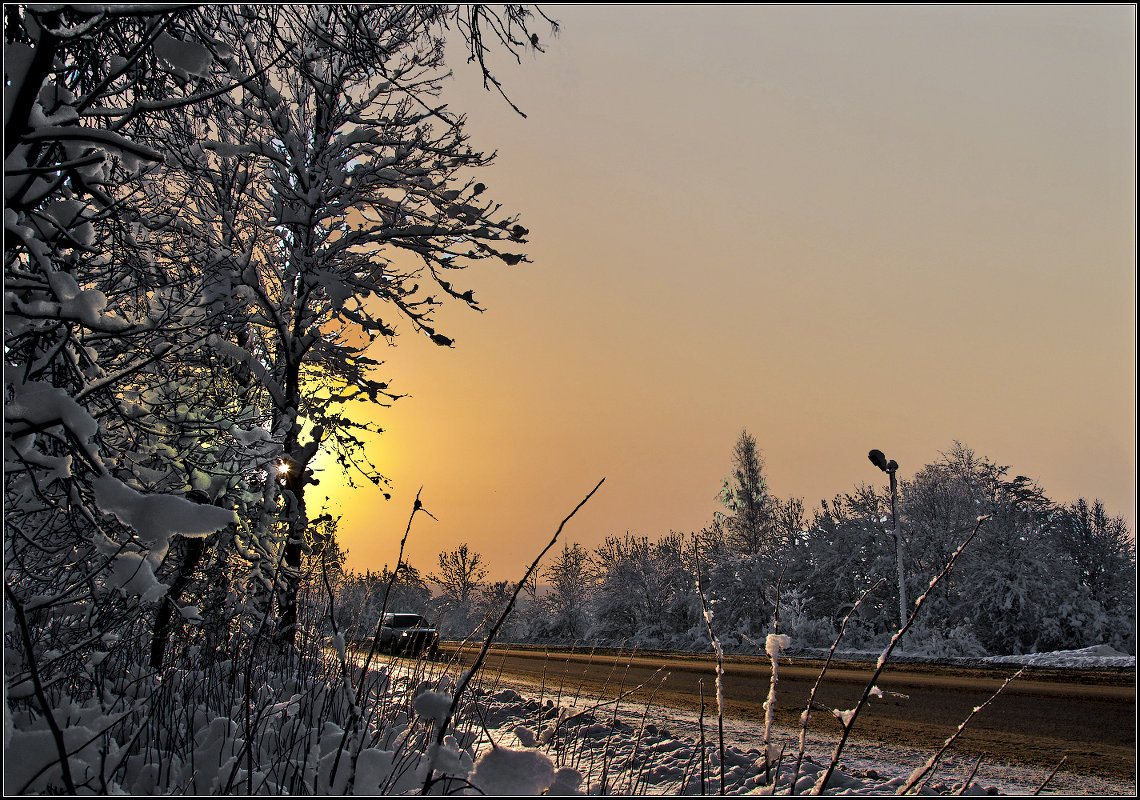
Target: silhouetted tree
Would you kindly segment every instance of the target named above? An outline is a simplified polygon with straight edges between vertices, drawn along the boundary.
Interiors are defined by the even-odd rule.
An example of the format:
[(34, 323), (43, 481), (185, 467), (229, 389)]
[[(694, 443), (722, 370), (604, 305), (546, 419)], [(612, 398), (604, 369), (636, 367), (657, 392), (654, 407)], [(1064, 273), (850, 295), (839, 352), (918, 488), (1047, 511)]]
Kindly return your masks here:
[(592, 575), (589, 554), (579, 543), (571, 545), (565, 543), (562, 551), (543, 573), (550, 592), (542, 599), (548, 613), (546, 628), (552, 635), (577, 639), (586, 633), (589, 625), (588, 604), (592, 594)]
[[(476, 629), (485, 630), (496, 621), (511, 598), (515, 588), (514, 584), (508, 581), (496, 581), (482, 587), (473, 603), (473, 618), (478, 620)], [(497, 637), (499, 641), (511, 641), (518, 626), (518, 608), (516, 607), (504, 622), (500, 629)]]
[(427, 577), (442, 589), (445, 622), (451, 633), (465, 635), (470, 632), (470, 620), (473, 610), (472, 604), (483, 580), (487, 575), (483, 557), (478, 553), (470, 549), (467, 543), (463, 543), (454, 550), (442, 552), (438, 556), (439, 571), (431, 573)]

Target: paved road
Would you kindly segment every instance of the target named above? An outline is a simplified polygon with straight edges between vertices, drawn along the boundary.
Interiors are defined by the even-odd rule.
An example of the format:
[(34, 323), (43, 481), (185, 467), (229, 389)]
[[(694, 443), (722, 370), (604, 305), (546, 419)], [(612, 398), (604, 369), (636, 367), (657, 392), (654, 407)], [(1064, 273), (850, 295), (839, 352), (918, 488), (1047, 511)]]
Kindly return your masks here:
[[(959, 753), (985, 754), (988, 762), (1009, 762), (1054, 767), (1064, 754), (1066, 771), (1135, 781), (1135, 670), (1064, 670), (1033, 668), (1009, 685), (998, 699), (975, 716), (953, 747)], [(655, 703), (694, 710), (700, 705), (699, 685), (702, 680), (707, 704), (715, 715), (715, 663), (711, 656), (664, 653), (571, 652), (552, 648), (496, 648), (489, 656), (485, 671), (515, 675), (572, 693), (578, 686), (605, 695), (645, 683), (637, 698), (647, 700), (652, 686)], [(877, 683), (885, 694), (883, 700), (873, 699), (858, 716), (854, 732), (858, 736), (933, 750), (941, 746), (975, 707), (985, 703), (1017, 667), (969, 668), (900, 664), (888, 666)], [(726, 660), (724, 686), (726, 716), (761, 720), (770, 684), (770, 665), (766, 659), (732, 656)], [(779, 724), (795, 727), (822, 666), (820, 660), (780, 659), (776, 717)], [(816, 699), (830, 709), (849, 709), (855, 706), (873, 670), (873, 664), (834, 661)], [(816, 711), (812, 726), (839, 725)], [(460, 659), (469, 663), (474, 657), (474, 648), (463, 651)]]

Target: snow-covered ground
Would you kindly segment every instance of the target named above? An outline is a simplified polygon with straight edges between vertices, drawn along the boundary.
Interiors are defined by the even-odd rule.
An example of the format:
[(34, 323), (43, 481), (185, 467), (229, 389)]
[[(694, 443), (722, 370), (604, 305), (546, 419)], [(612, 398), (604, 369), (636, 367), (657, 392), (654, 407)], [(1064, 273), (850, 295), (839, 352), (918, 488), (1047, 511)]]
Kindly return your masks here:
[[(701, 726), (696, 714), (657, 706), (614, 709), (599, 698), (581, 696), (569, 708), (506, 688), (479, 700), (487, 705), (488, 732), (497, 744), (513, 749), (550, 741), (552, 728), (560, 718), (559, 733), (565, 740), (553, 756), (555, 768), (572, 767), (583, 777), (576, 788), (589, 794), (639, 794), (656, 795), (701, 794)], [(931, 757), (931, 752), (851, 738), (828, 785), (828, 794), (891, 794)], [(763, 764), (763, 721), (726, 718), (724, 730), (727, 794), (770, 793), (770, 779), (765, 779)], [(1042, 785), (1051, 770), (983, 761), (974, 774), (966, 794), (1030, 794)], [(1047, 792), (1134, 796), (1135, 783), (1077, 775), (1060, 770), (1048, 782)], [(805, 749), (807, 756), (799, 772), (796, 794), (807, 794), (831, 758), (836, 737), (809, 733)], [(975, 760), (951, 754), (943, 757), (922, 794), (954, 793), (976, 767)], [(785, 793), (798, 751), (798, 731), (773, 728), (771, 739), (774, 761), (784, 752), (780, 768), (780, 793)], [(704, 720), (705, 794), (719, 793), (716, 713)]]
[[(520, 682), (486, 669), (470, 685), (441, 744), (437, 726), (447, 718), (456, 683), (455, 668), (439, 660), (393, 658), (374, 662), (361, 707), (365, 724), (344, 725), (349, 699), (364, 679), (357, 660), (352, 684), (331, 649), (307, 666), (310, 678), (221, 661), (199, 670), (169, 669), (159, 678), (149, 671), (109, 678), (103, 694), (80, 702), (64, 699), (53, 712), (69, 750), (70, 776), (85, 794), (416, 794), (428, 782), (435, 793), (480, 795), (590, 794), (631, 795), (720, 794), (722, 767), (725, 794), (773, 793), (811, 791), (825, 773), (837, 743), (835, 720), (810, 727), (800, 761), (799, 731), (773, 726), (766, 742), (763, 718), (726, 718), (722, 760), (715, 706), (711, 700), (706, 715), (669, 708), (656, 701), (633, 703)], [(5, 792), (58, 794), (63, 782), (51, 730), (28, 709), (5, 710)], [(827, 794), (892, 794), (929, 761), (931, 753), (861, 740), (850, 739), (827, 783)], [(949, 753), (918, 788), (920, 793), (1030, 794), (1046, 781), (1048, 770), (972, 759)], [(1134, 796), (1136, 782), (1090, 778), (1061, 771), (1049, 779), (1047, 792)], [(1100, 648), (1035, 656), (1048, 667), (1134, 667), (1134, 658)]]
[[(715, 707), (701, 720), (697, 714), (655, 705), (617, 705), (603, 698), (584, 694), (571, 698), (552, 698), (537, 686), (499, 677), (494, 687), (478, 696), (485, 726), (479, 745), (486, 751), (488, 738), (506, 750), (549, 754), (553, 770), (548, 776), (560, 793), (673, 795), (682, 794), (719, 793), (719, 764)], [(839, 769), (828, 781), (828, 794), (892, 794), (931, 757), (931, 752), (863, 740), (854, 735), (843, 752)], [(973, 773), (965, 794), (1032, 794), (1047, 780), (1049, 769), (976, 760), (951, 753), (942, 758), (922, 794), (956, 793)], [(771, 793), (771, 772), (765, 773), (763, 719), (725, 719), (725, 783), (728, 794)], [(806, 758), (796, 773), (799, 730), (772, 727), (769, 751), (779, 763), (780, 792), (785, 792), (795, 772), (797, 793), (809, 792), (832, 757), (836, 735), (809, 732), (805, 745)], [(1032, 664), (1053, 668), (1135, 667), (1135, 658), (1103, 646), (1074, 651), (984, 659), (990, 663)], [(1049, 780), (1045, 792), (1134, 796), (1135, 783), (1078, 775), (1060, 770)], [(472, 783), (490, 779), (497, 791), (525, 789), (533, 777), (533, 770), (523, 769), (522, 783), (515, 783), (510, 770), (489, 765), (472, 773)], [(844, 659), (855, 660), (867, 654), (843, 653)]]

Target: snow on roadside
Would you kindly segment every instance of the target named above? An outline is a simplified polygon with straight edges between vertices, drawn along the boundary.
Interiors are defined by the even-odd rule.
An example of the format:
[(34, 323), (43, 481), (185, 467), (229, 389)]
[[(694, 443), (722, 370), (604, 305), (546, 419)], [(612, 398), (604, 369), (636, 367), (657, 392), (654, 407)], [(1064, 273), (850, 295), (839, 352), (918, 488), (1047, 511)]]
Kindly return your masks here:
[[(591, 794), (627, 794), (668, 795), (701, 793), (701, 730), (697, 713), (659, 706), (631, 705), (617, 707), (602, 697), (580, 694), (575, 698), (538, 698), (539, 687), (500, 676), (497, 691), (483, 691), (477, 697), (487, 729), (478, 746), (486, 747), (486, 733), (502, 748), (526, 749), (539, 745), (552, 757), (554, 769), (573, 768), (582, 778), (577, 790)], [(927, 751), (853, 738), (839, 770), (832, 775), (827, 794), (891, 795), (931, 754)], [(734, 794), (766, 794), (771, 792), (763, 770), (763, 725), (761, 720), (725, 718), (726, 793)], [(1047, 777), (1049, 769), (983, 761), (965, 794), (1031, 794)], [(1047, 792), (1132, 796), (1136, 784), (1058, 771), (1049, 782)], [(832, 735), (809, 731), (806, 759), (797, 782), (797, 794), (807, 794), (826, 764), (835, 742)], [(950, 754), (944, 757), (923, 794), (955, 793), (976, 764), (970, 756)], [(719, 794), (719, 771), (715, 708), (704, 718), (705, 794)], [(796, 756), (798, 730), (773, 728), (775, 749), (784, 748), (780, 788), (784, 793)]]
[[(701, 792), (701, 721), (696, 713), (654, 705), (624, 705), (617, 708), (603, 697), (580, 694), (573, 699), (544, 697), (539, 686), (500, 676), (494, 681), (497, 691), (478, 698), (488, 709), (488, 734), (499, 744), (511, 747), (545, 745), (548, 752), (554, 748), (554, 767), (573, 767), (581, 776), (580, 790), (590, 794), (697, 794)], [(854, 736), (838, 770), (829, 783), (828, 794), (891, 794), (932, 755), (928, 751), (881, 743)], [(725, 718), (725, 779), (727, 793), (770, 793), (770, 782), (763, 773), (763, 724), (761, 720)], [(965, 794), (1030, 794), (1047, 778), (1050, 769), (982, 760)], [(1029, 664), (1051, 668), (1135, 667), (1135, 658), (1103, 645), (1074, 651), (983, 659), (985, 663)], [(1050, 778), (1047, 792), (1134, 796), (1137, 784), (1061, 771)], [(835, 744), (834, 733), (808, 731), (805, 762), (796, 785), (798, 793), (806, 793), (825, 764)], [(944, 757), (923, 794), (957, 792), (976, 764), (970, 756), (951, 753)], [(705, 794), (719, 793), (716, 735), (716, 707), (710, 709), (704, 720)], [(798, 729), (774, 728), (774, 748), (785, 748), (780, 780), (783, 791), (798, 748)], [(840, 656), (858, 659), (859, 653)]]
[(1135, 657), (1121, 652), (1107, 645), (1098, 645), (1081, 649), (1025, 655), (998, 656), (982, 659), (987, 664), (1023, 664), (1042, 667), (1061, 668), (1085, 668), (1090, 669), (1123, 667), (1124, 668), (1135, 668)]
[[(664, 707), (658, 703), (621, 703), (580, 691), (572, 695), (514, 677), (486, 673), (472, 686), (456, 718), (471, 735), (463, 735), (468, 768), (448, 769), (447, 773), (485, 792), (497, 794), (638, 795), (719, 794), (720, 765), (715, 706), (709, 707), (702, 721), (695, 712)], [(763, 719), (725, 718), (724, 778), (726, 794), (771, 794), (772, 777), (779, 772), (778, 793), (787, 793), (798, 749), (798, 730), (773, 726), (771, 740), (778, 765), (765, 770)], [(855, 734), (828, 785), (827, 794), (862, 795), (893, 794), (932, 754), (928, 751), (865, 740)], [(921, 794), (949, 794), (961, 791), (963, 782), (974, 773), (963, 794), (1031, 794), (1045, 781), (1049, 768), (985, 761), (952, 751), (945, 755)], [(825, 769), (836, 742), (834, 728), (809, 729), (804, 761), (795, 779), (796, 794), (808, 794)], [(1046, 793), (1134, 796), (1136, 783), (1081, 775), (1061, 770), (1050, 779)], [(394, 678), (405, 671), (420, 678), (402, 683), (418, 686), (414, 705), (421, 716), (434, 717), (435, 693), (427, 690), (423, 663), (392, 658), (386, 668)], [(1089, 659), (1133, 659), (1098, 647), (1039, 659), (1047, 667), (1086, 665)]]
[[(1080, 649), (1031, 654), (978, 657), (931, 657), (904, 651), (892, 655), (892, 663), (914, 663), (971, 666), (1014, 664), (1057, 669), (1095, 669), (1136, 668), (1135, 656), (1124, 653), (1104, 644)], [(882, 650), (840, 650), (834, 655), (837, 660), (875, 662)], [(797, 658), (826, 658), (827, 650), (823, 648), (791, 648), (787, 654)]]

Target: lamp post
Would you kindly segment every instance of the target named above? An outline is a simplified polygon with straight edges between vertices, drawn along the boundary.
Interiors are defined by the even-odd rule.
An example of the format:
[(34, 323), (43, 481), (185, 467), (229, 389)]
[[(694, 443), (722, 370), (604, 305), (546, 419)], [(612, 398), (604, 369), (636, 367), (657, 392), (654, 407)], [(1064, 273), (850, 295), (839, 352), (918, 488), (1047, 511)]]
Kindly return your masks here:
[(903, 549), (900, 523), (897, 511), (897, 480), (896, 475), (898, 464), (893, 459), (888, 462), (882, 451), (875, 449), (868, 452), (868, 457), (871, 463), (889, 475), (891, 495), (891, 507), (896, 547), (896, 558), (899, 604), (900, 628), (907, 623), (907, 607), (903, 566)]

